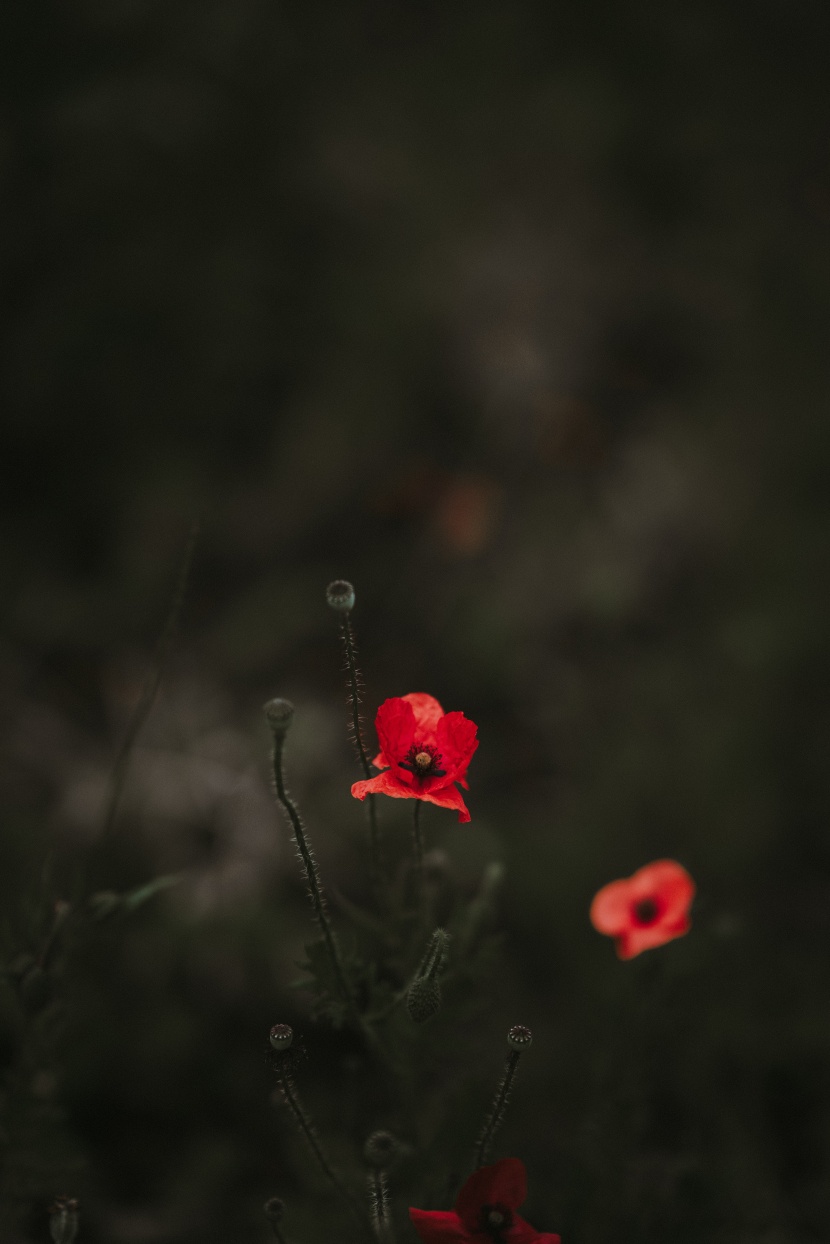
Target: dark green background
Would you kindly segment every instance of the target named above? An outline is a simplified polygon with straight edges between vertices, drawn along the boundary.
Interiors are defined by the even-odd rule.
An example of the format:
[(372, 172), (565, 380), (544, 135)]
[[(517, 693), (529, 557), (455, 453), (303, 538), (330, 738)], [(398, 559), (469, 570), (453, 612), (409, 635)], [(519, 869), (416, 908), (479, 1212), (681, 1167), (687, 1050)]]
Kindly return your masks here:
[[(275, 0), (27, 0), (4, 15), (0, 152), (6, 212), (0, 239), (3, 299), (0, 714), (4, 750), (0, 879), (8, 958), (20, 949), (47, 850), (59, 861), (52, 892), (74, 899), (83, 885), (125, 888), (167, 869), (185, 870), (182, 886), (76, 944), (64, 974), (65, 1019), (38, 1092), (64, 1109), (25, 1143), (41, 1156), (14, 1178), (28, 1205), (14, 1240), (45, 1240), (47, 1198), (74, 1191), (84, 1203), (81, 1242), (206, 1244), (267, 1239), (259, 1205), (275, 1192), (290, 1200), (298, 1244), (336, 1238), (335, 1217), (285, 1116), (273, 1114), (261, 1046), (270, 1023), (287, 1015), (306, 1035), (302, 1089), (342, 1162), (355, 1165), (361, 1126), (407, 1120), (356, 1120), (352, 1049), (307, 1018), (306, 1000), (288, 988), (308, 927), (302, 888), (277, 814), (270, 838), (262, 700), (283, 693), (298, 703), (291, 778), (315, 835), (324, 879), (360, 897), (363, 819), (347, 788), (358, 775), (346, 741), (341, 658), (322, 588), (336, 574), (355, 581), (368, 722), (385, 696), (425, 689), (480, 724), (466, 828), (440, 812), (424, 817), (428, 842), (448, 850), (466, 893), (491, 857), (506, 861), (503, 958), (479, 986), (479, 1018), (459, 1028), (448, 1008), (434, 1022), (438, 1047), (470, 1051), (469, 1119), (484, 1109), (510, 1022), (535, 1028), (498, 1153), (522, 1156), (532, 1176), (527, 1218), (571, 1244), (804, 1244), (829, 1237), (830, 852), (828, 848), (827, 370), (830, 196), (826, 13), (823, 3), (508, 3), (279, 3)], [(682, 860), (700, 889), (691, 936), (628, 965), (586, 920), (599, 886), (663, 855)], [(96, 848), (105, 780), (161, 631), (191, 520), (203, 525), (177, 646), (132, 766), (116, 834)], [(11, 1068), (22, 1040), (6, 998), (2, 1055)], [(389, 840), (405, 844), (408, 808), (384, 807)]]

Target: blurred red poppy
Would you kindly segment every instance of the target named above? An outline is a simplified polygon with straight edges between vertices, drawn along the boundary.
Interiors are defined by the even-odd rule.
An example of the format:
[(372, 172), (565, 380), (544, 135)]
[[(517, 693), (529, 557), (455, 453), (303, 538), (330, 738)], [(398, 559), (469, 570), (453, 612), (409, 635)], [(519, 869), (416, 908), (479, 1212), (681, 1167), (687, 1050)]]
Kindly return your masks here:
[(466, 1182), (460, 1191), (453, 1211), (427, 1211), (409, 1208), (410, 1219), (424, 1244), (548, 1244), (561, 1244), (559, 1234), (537, 1231), (515, 1212), (527, 1197), (527, 1178), (523, 1163), (517, 1158), (506, 1158), (476, 1171)]
[(674, 860), (659, 860), (644, 866), (629, 878), (615, 881), (605, 886), (595, 895), (590, 908), (590, 920), (598, 931), (615, 938), (617, 953), (621, 959), (629, 959), (647, 949), (654, 948), (686, 933), (690, 927), (689, 909), (695, 893), (695, 883), (685, 869)]
[(375, 723), (381, 749), (373, 763), (384, 770), (378, 777), (353, 783), (350, 793), (362, 801), (369, 794), (384, 794), (397, 798), (415, 798), (458, 811), (459, 822), (470, 822), (470, 814), (455, 783), (467, 787), (466, 776), (468, 766), (478, 745), (476, 725), (460, 712), (445, 713), (436, 699), (424, 693), (411, 693), (405, 696), (387, 699), (379, 708)]

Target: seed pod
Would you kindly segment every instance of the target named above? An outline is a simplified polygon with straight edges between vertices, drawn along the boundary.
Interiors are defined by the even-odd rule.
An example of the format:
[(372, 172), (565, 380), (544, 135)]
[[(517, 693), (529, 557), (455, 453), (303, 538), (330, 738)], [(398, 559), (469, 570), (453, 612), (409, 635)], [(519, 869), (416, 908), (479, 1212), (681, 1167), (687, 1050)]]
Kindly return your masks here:
[(423, 1023), (431, 1018), (440, 1010), (441, 1002), (441, 989), (437, 980), (426, 977), (420, 977), (410, 985), (406, 998), (406, 1007), (409, 1015), (413, 1022), (418, 1024)]
[(284, 1203), (279, 1197), (272, 1197), (264, 1205), (264, 1212), (269, 1221), (275, 1224), (280, 1223), (283, 1219), (285, 1207)]
[(294, 712), (294, 705), (286, 699), (280, 698), (273, 698), (266, 703), (263, 708), (268, 723), (274, 735), (284, 736), (290, 727)]
[(293, 1040), (293, 1029), (287, 1024), (280, 1023), (273, 1026), (269, 1034), (270, 1043), (274, 1050), (281, 1052), (286, 1051), (291, 1047)]
[(516, 1025), (509, 1030), (507, 1036), (507, 1042), (509, 1047), (513, 1050), (520, 1053), (526, 1051), (532, 1043), (532, 1034), (530, 1029), (522, 1025)]
[(335, 580), (329, 584), (326, 590), (326, 600), (329, 606), (336, 612), (348, 613), (353, 609), (355, 602), (355, 592), (352, 584), (345, 580)]

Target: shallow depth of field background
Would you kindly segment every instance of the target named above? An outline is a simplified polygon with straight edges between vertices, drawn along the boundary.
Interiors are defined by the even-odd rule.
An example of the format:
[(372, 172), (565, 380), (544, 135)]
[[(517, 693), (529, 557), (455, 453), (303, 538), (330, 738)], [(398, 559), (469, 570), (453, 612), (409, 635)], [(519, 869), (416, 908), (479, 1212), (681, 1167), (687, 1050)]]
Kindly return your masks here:
[[(424, 689), (479, 723), (481, 744), (470, 773), (471, 826), (428, 808), (423, 828), (470, 894), (489, 859), (504, 860), (503, 947), (472, 1025), (437, 1017), (449, 1049), (469, 1041), (470, 1101), (484, 1111), (510, 1022), (535, 1030), (497, 1155), (520, 1155), (531, 1172), (527, 1218), (571, 1244), (809, 1244), (830, 1234), (830, 852), (826, 814), (828, 727), (827, 488), (828, 104), (823, 4), (489, 0), (459, 4), (241, 0), (55, 0), (12, 6), (5, 23), (0, 152), (8, 212), (1, 236), (3, 300), (0, 711), (3, 763), (0, 886), (5, 957), (18, 951), (18, 913), (51, 851), (58, 892), (134, 886), (161, 872), (183, 871), (179, 887), (77, 944), (67, 969), (65, 1030), (35, 1091), (60, 1109), (25, 1184), (33, 1193), (15, 1242), (45, 1240), (48, 1198), (73, 1191), (85, 1207), (79, 1244), (250, 1244), (268, 1239), (260, 1204), (278, 1192), (292, 1204), (299, 1241), (327, 1197), (288, 1119), (272, 1107), (262, 1047), (269, 1025), (286, 1017), (306, 1035), (302, 1091), (346, 1165), (354, 1159), (353, 1047), (307, 1019), (307, 998), (290, 987), (311, 925), (286, 829), (271, 803), (262, 701), (282, 693), (298, 705), (288, 761), (327, 882), (362, 898), (363, 811), (347, 791), (359, 774), (346, 735), (342, 660), (323, 588), (336, 575), (355, 582), (367, 725), (384, 697)], [(663, 855), (681, 860), (700, 887), (691, 936), (627, 965), (588, 924), (588, 904), (599, 886)], [(203, 525), (178, 640), (156, 705), (134, 755), (118, 824), (107, 846), (97, 845), (111, 764), (148, 671), (194, 515)], [(406, 843), (410, 808), (389, 800), (381, 808), (390, 845)], [(1, 995), (0, 1057), (14, 1053), (10, 1001)]]

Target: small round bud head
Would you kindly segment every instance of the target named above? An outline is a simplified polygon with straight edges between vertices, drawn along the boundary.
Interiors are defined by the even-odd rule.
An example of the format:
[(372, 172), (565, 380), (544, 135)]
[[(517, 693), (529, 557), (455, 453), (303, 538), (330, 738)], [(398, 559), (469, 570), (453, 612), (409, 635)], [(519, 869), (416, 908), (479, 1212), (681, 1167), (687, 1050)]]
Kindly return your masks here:
[(441, 1004), (441, 989), (437, 980), (426, 977), (420, 977), (410, 985), (406, 999), (406, 1007), (411, 1020), (418, 1024), (425, 1022), (431, 1018), (439, 1011)]
[(287, 1051), (291, 1047), (293, 1040), (293, 1030), (289, 1025), (280, 1023), (273, 1026), (270, 1032), (269, 1037), (270, 1043), (274, 1050), (281, 1052)]
[(516, 1025), (509, 1030), (507, 1036), (507, 1044), (513, 1051), (522, 1052), (528, 1049), (532, 1043), (532, 1034), (529, 1028), (521, 1025)]
[(279, 1197), (271, 1197), (264, 1205), (264, 1212), (269, 1221), (276, 1224), (280, 1223), (283, 1219), (285, 1207), (284, 1203)]
[(345, 580), (335, 580), (329, 584), (326, 590), (326, 599), (329, 606), (337, 612), (349, 613), (353, 609), (355, 602), (355, 591), (351, 583)]
[(268, 701), (264, 706), (263, 710), (269, 725), (275, 735), (284, 735), (290, 727), (294, 712), (294, 705), (289, 701), (282, 698), (275, 698)]
[(380, 1130), (371, 1134), (366, 1141), (364, 1147), (364, 1157), (367, 1164), (378, 1169), (384, 1169), (393, 1161), (400, 1151), (400, 1145), (396, 1138), (388, 1131)]

